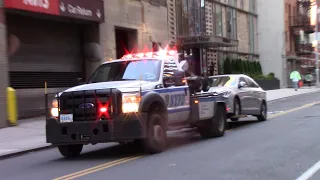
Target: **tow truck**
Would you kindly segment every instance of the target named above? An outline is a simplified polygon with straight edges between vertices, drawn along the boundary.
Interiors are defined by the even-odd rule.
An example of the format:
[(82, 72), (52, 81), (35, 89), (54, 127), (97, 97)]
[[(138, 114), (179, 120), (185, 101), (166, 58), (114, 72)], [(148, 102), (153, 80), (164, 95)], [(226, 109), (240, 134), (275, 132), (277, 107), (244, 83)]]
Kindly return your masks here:
[(226, 99), (221, 95), (206, 92), (207, 86), (203, 77), (195, 76), (185, 77), (189, 65), (186, 60), (179, 61), (176, 51), (163, 50), (158, 52), (127, 54), (120, 59), (106, 62), (99, 66), (87, 82), (56, 94), (50, 106), (46, 107), (48, 114), (46, 121), (46, 142), (56, 146), (64, 157), (70, 158), (80, 155), (84, 145), (111, 142), (117, 142), (122, 143), (132, 141), (143, 146), (147, 153), (160, 153), (166, 149), (167, 141), (167, 131), (171, 129), (178, 129), (186, 126), (196, 128), (203, 138), (223, 137), (226, 127)]

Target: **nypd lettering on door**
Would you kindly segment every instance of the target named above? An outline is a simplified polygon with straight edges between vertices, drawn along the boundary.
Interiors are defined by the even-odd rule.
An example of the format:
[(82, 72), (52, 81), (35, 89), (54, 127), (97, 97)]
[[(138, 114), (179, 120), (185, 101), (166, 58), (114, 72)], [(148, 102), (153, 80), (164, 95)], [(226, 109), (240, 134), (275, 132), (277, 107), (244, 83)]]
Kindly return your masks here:
[(165, 100), (167, 105), (167, 107), (176, 107), (185, 105), (186, 101), (186, 96), (184, 92), (183, 93), (175, 94), (168, 94), (165, 96)]

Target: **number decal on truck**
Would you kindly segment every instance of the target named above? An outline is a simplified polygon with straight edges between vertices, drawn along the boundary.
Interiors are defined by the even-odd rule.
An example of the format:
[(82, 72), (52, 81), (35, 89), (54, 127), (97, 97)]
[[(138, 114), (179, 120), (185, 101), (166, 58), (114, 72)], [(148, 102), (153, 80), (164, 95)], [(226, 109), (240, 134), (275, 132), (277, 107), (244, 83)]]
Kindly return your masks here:
[(185, 103), (185, 97), (186, 97), (184, 93), (180, 94), (176, 94), (170, 95), (169, 106), (167, 107), (172, 107), (183, 106)]

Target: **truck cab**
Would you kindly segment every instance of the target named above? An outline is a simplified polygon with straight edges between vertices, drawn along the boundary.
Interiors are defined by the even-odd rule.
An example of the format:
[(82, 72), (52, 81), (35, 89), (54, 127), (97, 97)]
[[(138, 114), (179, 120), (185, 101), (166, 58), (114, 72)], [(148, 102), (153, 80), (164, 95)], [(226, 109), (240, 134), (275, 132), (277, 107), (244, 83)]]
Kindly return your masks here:
[[(146, 53), (129, 54), (120, 59), (103, 63), (84, 84), (70, 88), (62, 92), (58, 93), (52, 103), (51, 114), (47, 119), (46, 128), (47, 142), (58, 146), (59, 150), (64, 157), (73, 157), (79, 155), (82, 150), (83, 145), (110, 142), (124, 142), (132, 140), (144, 146), (147, 151), (151, 153), (157, 153), (162, 151), (166, 148), (167, 138), (166, 131), (171, 127), (180, 126), (183, 124), (196, 124), (202, 134), (208, 135), (207, 128), (208, 124), (198, 123), (204, 117), (209, 118), (211, 123), (215, 113), (220, 116), (219, 122), (221, 127), (219, 131), (218, 125), (214, 125), (214, 132), (211, 132), (212, 136), (222, 136), (224, 132), (225, 116), (225, 108), (224, 101), (216, 97), (213, 100), (211, 95), (205, 95), (199, 98), (192, 94), (186, 78), (183, 72), (189, 67), (185, 60), (179, 63), (176, 51), (162, 51)], [(218, 103), (223, 105), (215, 106), (211, 103), (207, 109), (199, 110), (199, 100), (204, 98), (208, 101)]]

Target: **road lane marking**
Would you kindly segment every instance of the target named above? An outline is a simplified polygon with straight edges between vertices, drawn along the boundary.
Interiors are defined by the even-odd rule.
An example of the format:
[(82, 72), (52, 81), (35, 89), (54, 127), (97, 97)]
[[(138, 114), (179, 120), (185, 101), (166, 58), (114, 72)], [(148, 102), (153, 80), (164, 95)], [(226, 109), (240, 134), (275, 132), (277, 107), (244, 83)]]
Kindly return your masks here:
[[(267, 118), (267, 120), (278, 117), (279, 116), (280, 116), (296, 111), (306, 108), (307, 108), (320, 103), (320, 101), (316, 101), (318, 102), (315, 102), (303, 105), (299, 107), (294, 108), (284, 111), (279, 111), (279, 113), (271, 115), (270, 114)], [(242, 127), (243, 126), (238, 126), (240, 127), (236, 127), (231, 129), (226, 130), (225, 132), (229, 132), (235, 130), (236, 130)]]
[(70, 180), (79, 177), (87, 175), (101, 170), (115, 166), (123, 163), (127, 162), (143, 157), (142, 155), (138, 156), (132, 156), (124, 158), (123, 158), (113, 161), (106, 163), (90, 168), (67, 175), (53, 179), (54, 180)]
[(315, 164), (305, 172), (299, 177), (295, 180), (307, 180), (313, 176), (320, 168), (320, 161), (319, 161)]
[[(68, 180), (76, 178), (83, 176), (99, 171), (118, 165), (124, 163), (143, 157), (143, 155), (138, 156), (137, 154), (136, 156), (132, 156), (124, 158), (123, 158), (113, 161), (103, 164), (90, 168), (67, 175), (58, 178), (52, 179), (55, 180)], [(296, 111), (313, 106), (313, 105), (318, 104), (320, 103), (320, 101), (316, 102), (310, 103), (302, 106), (284, 111), (282, 111), (279, 113), (269, 116), (268, 120), (269, 119), (270, 119), (283, 115)], [(317, 164), (317, 166), (319, 166), (315, 172), (320, 169), (320, 160)], [(232, 129), (226, 130), (226, 132), (229, 132), (234, 130), (238, 128), (234, 128)], [(308, 180), (306, 179), (296, 179), (299, 180)]]
[(306, 104), (302, 106), (295, 108), (280, 112), (280, 113), (275, 114), (268, 117), (268, 119), (270, 119), (283, 115), (296, 111), (306, 108), (307, 108), (320, 103), (320, 101), (316, 102), (314, 102), (312, 103)]

